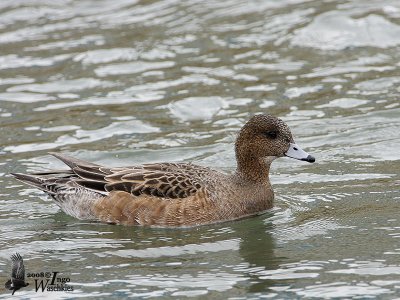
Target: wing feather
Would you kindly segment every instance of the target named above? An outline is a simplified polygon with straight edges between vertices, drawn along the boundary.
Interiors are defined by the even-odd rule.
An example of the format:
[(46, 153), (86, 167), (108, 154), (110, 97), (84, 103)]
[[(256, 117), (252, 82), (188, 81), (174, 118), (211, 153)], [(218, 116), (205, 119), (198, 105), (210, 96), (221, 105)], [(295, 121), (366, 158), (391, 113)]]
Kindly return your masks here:
[(106, 181), (107, 179), (106, 190), (109, 192), (117, 190), (121, 190), (129, 192), (134, 195), (139, 195), (143, 194), (166, 198), (185, 198), (197, 192), (202, 186), (200, 178), (196, 178), (193, 174), (189, 174), (185, 168), (179, 168), (176, 165), (172, 166), (160, 164), (154, 165), (145, 165), (139, 168), (126, 169), (110, 175), (105, 176)]
[(184, 198), (194, 194), (205, 186), (202, 181), (202, 175), (210, 171), (210, 169), (196, 165), (181, 163), (160, 163), (146, 164), (138, 166), (109, 168), (67, 156), (63, 154), (53, 154), (53, 155), (61, 160), (69, 166), (72, 171), (70, 176), (66, 171), (66, 177), (57, 176), (57, 180), (48, 180), (48, 183), (56, 185), (65, 180), (71, 184), (74, 183), (89, 189), (103, 193), (114, 191), (124, 191), (136, 196), (145, 195), (149, 195), (164, 198)]

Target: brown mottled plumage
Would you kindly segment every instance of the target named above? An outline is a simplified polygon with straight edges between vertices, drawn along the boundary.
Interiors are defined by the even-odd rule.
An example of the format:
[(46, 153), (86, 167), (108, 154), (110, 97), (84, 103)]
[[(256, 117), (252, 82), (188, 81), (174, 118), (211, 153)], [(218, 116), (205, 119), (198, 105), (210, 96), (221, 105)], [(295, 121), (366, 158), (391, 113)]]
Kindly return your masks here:
[(282, 120), (266, 114), (252, 116), (240, 131), (235, 144), (237, 171), (232, 174), (225, 174), (209, 168), (187, 163), (162, 163), (146, 164), (138, 166), (109, 168), (70, 157), (63, 154), (51, 153), (71, 168), (65, 171), (53, 171), (31, 174), (12, 174), (19, 180), (36, 187), (48, 193), (66, 213), (80, 219), (95, 220), (110, 223), (130, 225), (145, 225), (166, 227), (193, 226), (237, 219), (261, 213), (272, 207), (274, 195), (268, 176), (271, 162), (278, 157), (287, 156), (314, 163), (314, 158), (299, 148), (294, 142), (289, 128)]

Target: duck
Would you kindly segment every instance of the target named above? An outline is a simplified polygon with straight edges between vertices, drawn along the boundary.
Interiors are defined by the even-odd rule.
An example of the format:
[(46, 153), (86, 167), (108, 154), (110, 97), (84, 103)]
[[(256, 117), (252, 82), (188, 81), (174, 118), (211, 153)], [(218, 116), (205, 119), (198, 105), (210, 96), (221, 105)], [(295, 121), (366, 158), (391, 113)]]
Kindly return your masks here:
[(276, 158), (287, 157), (311, 163), (315, 162), (315, 158), (300, 148), (295, 142), (289, 127), (283, 120), (269, 114), (256, 114), (249, 119), (239, 131), (234, 145), (237, 166), (235, 172), (225, 173), (211, 168), (190, 163), (167, 162), (163, 163), (152, 163), (123, 167), (108, 167), (78, 159), (62, 153), (49, 153), (69, 166), (69, 170), (51, 170), (32, 174), (11, 173), (17, 180), (37, 188), (48, 194), (65, 213), (78, 219), (113, 224), (159, 227), (190, 227), (236, 220), (262, 214), (273, 207), (274, 193), (269, 179), (270, 165)]

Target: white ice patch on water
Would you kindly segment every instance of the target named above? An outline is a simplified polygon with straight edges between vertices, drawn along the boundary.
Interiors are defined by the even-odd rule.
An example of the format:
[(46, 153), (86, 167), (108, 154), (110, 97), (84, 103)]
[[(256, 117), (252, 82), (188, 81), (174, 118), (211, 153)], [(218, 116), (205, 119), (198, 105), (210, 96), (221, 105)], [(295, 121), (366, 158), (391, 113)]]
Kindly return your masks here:
[(362, 47), (367, 46), (381, 48), (386, 48), (395, 46), (400, 44), (400, 26), (393, 23), (381, 16), (372, 14), (365, 17), (358, 18), (354, 18), (349, 15), (346, 16), (344, 12), (335, 11), (331, 11), (322, 14), (316, 17), (313, 22), (303, 28), (296, 30), (291, 42), (292, 46), (309, 47), (325, 50), (340, 50), (351, 47)]
[(229, 107), (228, 102), (224, 99), (220, 97), (191, 97), (183, 100), (178, 101), (168, 104), (168, 107), (172, 115), (182, 121), (208, 120), (209, 120), (215, 115), (223, 109)]
[(337, 99), (333, 100), (326, 104), (316, 106), (316, 108), (338, 107), (341, 108), (351, 108), (366, 104), (367, 103), (370, 101), (366, 100), (350, 98), (339, 98), (341, 99)]

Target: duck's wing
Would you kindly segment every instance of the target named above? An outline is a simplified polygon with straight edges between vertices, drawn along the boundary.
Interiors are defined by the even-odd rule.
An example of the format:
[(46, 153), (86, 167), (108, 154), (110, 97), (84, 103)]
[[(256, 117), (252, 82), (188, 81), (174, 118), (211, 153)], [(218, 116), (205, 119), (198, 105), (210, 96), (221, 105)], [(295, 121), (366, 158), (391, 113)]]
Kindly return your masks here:
[(14, 253), (16, 254), (11, 255), (12, 265), (12, 271), (11, 278), (12, 276), (12, 281), (22, 281), (22, 283), (25, 279), (25, 269), (24, 265), (23, 260), (19, 253)]
[(194, 194), (203, 187), (201, 179), (202, 174), (209, 172), (208, 168), (198, 166), (190, 164), (166, 163), (145, 164), (140, 166), (123, 167), (109, 168), (77, 159), (61, 154), (51, 154), (60, 159), (70, 167), (74, 175), (69, 179), (81, 186), (100, 192), (125, 191), (135, 196), (148, 195), (165, 198), (184, 198)]
[(135, 196), (146, 195), (167, 198), (185, 198), (194, 194), (203, 187), (198, 172), (188, 170), (188, 164), (183, 164), (160, 163), (158, 164), (149, 164), (136, 167), (132, 167), (119, 169), (111, 169), (112, 174), (105, 176), (107, 183), (104, 188), (109, 192), (116, 190), (128, 192)]

